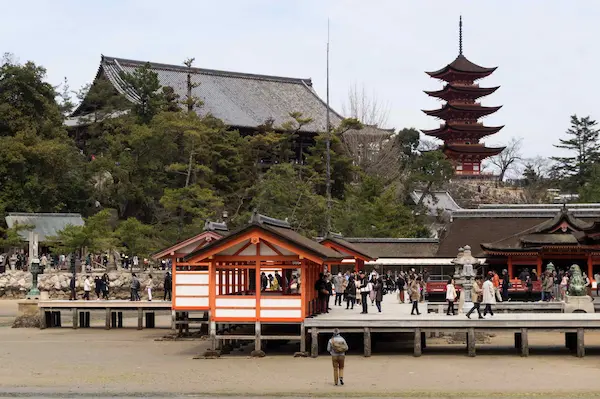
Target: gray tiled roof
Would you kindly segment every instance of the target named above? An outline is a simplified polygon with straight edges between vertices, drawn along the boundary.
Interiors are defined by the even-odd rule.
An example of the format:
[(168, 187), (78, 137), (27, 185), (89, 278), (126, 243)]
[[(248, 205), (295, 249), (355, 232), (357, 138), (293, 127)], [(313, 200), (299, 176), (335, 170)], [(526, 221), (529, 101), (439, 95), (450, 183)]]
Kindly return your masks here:
[[(453, 212), (462, 208), (458, 205), (449, 193), (445, 191), (436, 191), (431, 193), (435, 198), (435, 202), (429, 194), (423, 201), (423, 205), (427, 208), (428, 215), (434, 216), (438, 215), (439, 211), (446, 211)], [(419, 202), (423, 191), (418, 190), (414, 190), (410, 195), (415, 204)]]
[[(39, 242), (45, 241), (48, 237), (57, 235), (57, 233), (68, 225), (80, 226), (84, 226), (84, 221), (81, 215), (77, 213), (10, 213), (5, 218), (8, 227), (11, 228), (17, 224), (35, 226), (33, 231), (39, 234)], [(21, 231), (20, 234), (25, 241), (29, 240), (29, 231)]]
[[(306, 118), (313, 118), (312, 122), (300, 129), (305, 132), (317, 132), (325, 130), (326, 104), (319, 98), (314, 90), (310, 79), (291, 78), (192, 68), (192, 83), (198, 86), (193, 89), (193, 95), (204, 101), (204, 106), (199, 109), (200, 114), (210, 113), (232, 127), (255, 128), (269, 119), (274, 119), (274, 126), (279, 126), (293, 119), (288, 115), (292, 112), (300, 112)], [(131, 73), (137, 68), (144, 65), (145, 61), (139, 61), (103, 56), (97, 78), (106, 77), (120, 93), (133, 103), (137, 101), (137, 95), (127, 88), (120, 76), (121, 72)], [(184, 66), (150, 63), (153, 71), (157, 73), (161, 86), (171, 86), (181, 99), (185, 98), (187, 91), (187, 78), (188, 68)], [(330, 116), (332, 125), (337, 125), (343, 118), (332, 109)], [(83, 107), (81, 105), (73, 112), (73, 117), (81, 116)]]

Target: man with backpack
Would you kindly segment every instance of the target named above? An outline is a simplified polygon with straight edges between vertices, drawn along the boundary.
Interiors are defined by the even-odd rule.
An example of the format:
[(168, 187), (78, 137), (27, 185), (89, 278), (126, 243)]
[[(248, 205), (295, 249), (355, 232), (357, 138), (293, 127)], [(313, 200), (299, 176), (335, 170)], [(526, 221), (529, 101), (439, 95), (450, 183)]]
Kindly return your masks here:
[(334, 329), (332, 338), (328, 342), (327, 347), (327, 351), (331, 353), (332, 359), (333, 368), (334, 376), (334, 383), (337, 387), (339, 380), (339, 384), (344, 385), (343, 379), (343, 375), (345, 359), (345, 354), (348, 349), (347, 341), (340, 335), (339, 329)]

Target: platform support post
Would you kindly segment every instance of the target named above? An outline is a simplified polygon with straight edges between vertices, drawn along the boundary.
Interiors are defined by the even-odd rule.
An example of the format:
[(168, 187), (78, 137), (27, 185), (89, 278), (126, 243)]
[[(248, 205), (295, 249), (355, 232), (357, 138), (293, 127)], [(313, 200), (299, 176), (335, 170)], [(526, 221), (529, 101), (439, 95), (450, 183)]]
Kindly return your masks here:
[(73, 329), (77, 329), (78, 327), (78, 312), (77, 308), (73, 308), (72, 311), (72, 327)]
[(45, 310), (44, 308), (40, 308), (39, 311), (40, 325), (40, 329), (45, 329), (47, 328), (45, 314)]
[(300, 352), (304, 353), (305, 351), (306, 353), (306, 332), (304, 324), (304, 322), (302, 322), (300, 326), (300, 337), (301, 335), (300, 342)]
[(210, 321), (210, 332), (211, 344), (211, 348), (214, 352), (216, 349), (216, 322), (214, 321)]
[(420, 357), (422, 354), (421, 330), (420, 328), (416, 328), (414, 332), (414, 354), (412, 354), (416, 357)]
[(525, 357), (529, 356), (528, 334), (528, 329), (526, 328), (522, 328), (520, 334), (521, 338), (520, 347), (520, 352), (521, 356)]
[(476, 353), (476, 341), (475, 332), (474, 328), (471, 328), (467, 329), (467, 344), (468, 356), (471, 357), (475, 357)]
[(143, 308), (139, 307), (141, 308), (138, 308), (138, 324), (137, 328), (138, 330), (142, 330), (143, 328)]
[(319, 350), (318, 337), (318, 329), (312, 326), (311, 331), (311, 357), (316, 358), (318, 355)]
[(577, 357), (584, 357), (585, 355), (584, 333), (584, 328), (579, 328), (577, 329), (576, 338), (576, 351)]
[(255, 341), (254, 350), (257, 351), (262, 350), (261, 347), (261, 325), (260, 321), (256, 321), (255, 326)]
[(370, 357), (371, 355), (371, 332), (370, 328), (366, 327), (364, 327), (364, 356), (366, 357)]
[(111, 309), (107, 307), (105, 310), (105, 328), (106, 330), (110, 330), (111, 326)]

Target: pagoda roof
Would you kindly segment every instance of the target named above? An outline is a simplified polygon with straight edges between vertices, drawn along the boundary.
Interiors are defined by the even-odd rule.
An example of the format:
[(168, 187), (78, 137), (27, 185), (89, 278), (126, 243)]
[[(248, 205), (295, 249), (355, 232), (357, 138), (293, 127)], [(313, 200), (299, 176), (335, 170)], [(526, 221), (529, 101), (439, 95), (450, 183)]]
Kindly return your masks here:
[(485, 88), (483, 88), (473, 85), (468, 86), (456, 85), (450, 83), (445, 85), (443, 89), (435, 91), (423, 91), (427, 94), (433, 97), (444, 99), (448, 97), (447, 95), (453, 92), (465, 94), (471, 94), (473, 99), (483, 97), (491, 94), (495, 92), (500, 86)]
[(506, 147), (487, 147), (482, 144), (444, 144), (444, 152), (451, 152), (461, 154), (483, 154), (487, 156), (491, 156), (496, 155), (503, 151)]
[(423, 110), (424, 113), (428, 115), (438, 117), (444, 119), (450, 110), (451, 111), (470, 112), (477, 113), (480, 117), (484, 116), (489, 115), (499, 110), (502, 106), (489, 107), (483, 106), (479, 104), (456, 104), (446, 103), (442, 108), (434, 110)]
[(441, 69), (433, 72), (425, 72), (432, 77), (442, 79), (444, 75), (450, 72), (455, 72), (474, 75), (475, 80), (489, 75), (497, 69), (497, 67), (488, 68), (480, 66), (468, 60), (463, 54), (459, 54), (455, 60)]
[(499, 240), (492, 243), (484, 243), (480, 245), (484, 251), (492, 253), (513, 252), (528, 252), (541, 250), (544, 247), (555, 247), (567, 246), (571, 248), (576, 246), (589, 248), (590, 245), (598, 245), (600, 237), (600, 222), (584, 220), (578, 218), (564, 206), (553, 218), (552, 218), (511, 236)]
[(437, 129), (425, 130), (421, 130), (422, 133), (426, 135), (438, 137), (446, 135), (452, 132), (471, 133), (477, 134), (481, 137), (488, 135), (494, 134), (501, 130), (505, 126), (498, 126), (492, 127), (472, 124), (470, 125), (466, 124), (462, 125), (453, 125), (443, 124), (445, 125)]

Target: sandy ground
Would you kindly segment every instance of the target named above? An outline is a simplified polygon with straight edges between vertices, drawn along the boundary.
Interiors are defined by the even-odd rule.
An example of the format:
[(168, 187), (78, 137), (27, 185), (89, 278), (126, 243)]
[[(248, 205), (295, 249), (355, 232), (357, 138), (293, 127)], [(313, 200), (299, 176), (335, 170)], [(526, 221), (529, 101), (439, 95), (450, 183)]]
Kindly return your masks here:
[[(558, 333), (530, 333), (531, 356), (527, 358), (518, 357), (512, 348), (513, 338), (511, 334), (500, 334), (492, 339), (491, 344), (478, 345), (476, 358), (465, 357), (464, 345), (450, 345), (441, 340), (428, 339), (428, 347), (421, 358), (412, 357), (409, 343), (394, 349), (392, 354), (375, 354), (369, 359), (356, 354), (346, 357), (345, 387), (333, 386), (330, 357), (323, 355), (317, 358), (293, 358), (289, 353), (268, 352), (268, 357), (260, 359), (249, 358), (242, 352), (215, 360), (196, 359), (208, 346), (206, 341), (159, 341), (169, 330), (119, 330), (87, 329), (73, 330), (69, 328), (40, 330), (0, 327), (0, 397), (30, 395), (66, 397), (72, 394), (93, 397), (152, 396), (173, 395), (187, 396), (200, 394), (217, 397), (236, 395), (245, 397), (271, 395), (284, 397), (331, 396), (354, 397), (421, 397), (444, 398), (501, 397), (597, 397), (600, 390), (600, 333), (586, 333), (587, 356), (582, 359), (575, 358), (562, 348), (565, 339)], [(0, 300), (0, 320), (13, 317), (17, 307)]]

